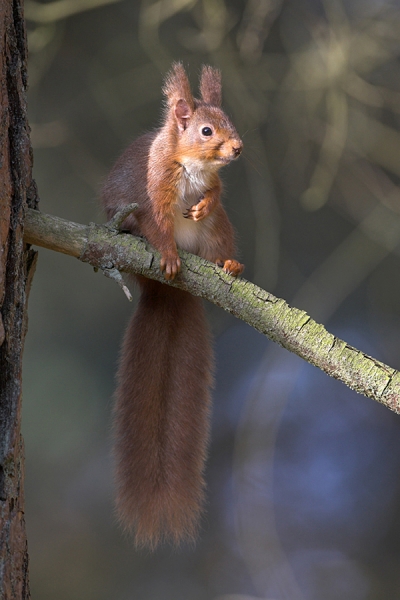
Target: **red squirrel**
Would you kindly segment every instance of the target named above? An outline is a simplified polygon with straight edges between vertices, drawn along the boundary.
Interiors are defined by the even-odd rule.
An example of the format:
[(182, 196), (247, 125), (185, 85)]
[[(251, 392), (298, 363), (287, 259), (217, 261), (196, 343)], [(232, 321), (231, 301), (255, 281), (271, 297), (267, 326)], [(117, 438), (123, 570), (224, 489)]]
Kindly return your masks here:
[[(203, 473), (209, 435), (210, 391), (212, 383), (213, 360), (210, 337), (201, 299), (171, 286), (137, 276), (141, 291), (139, 305), (127, 328), (122, 346), (118, 372), (114, 418), (117, 497), (117, 513), (122, 523), (134, 533), (136, 545), (154, 548), (165, 539), (177, 544), (195, 537), (204, 500)], [(167, 281), (178, 276), (181, 265), (177, 247), (198, 255), (219, 265), (228, 273), (236, 277), (243, 271), (243, 265), (234, 260), (234, 235), (232, 226), (220, 201), (221, 187), (218, 170), (241, 155), (243, 144), (234, 126), (221, 108), (221, 78), (219, 70), (203, 65), (200, 81), (200, 99), (193, 98), (187, 76), (181, 63), (174, 63), (165, 81), (163, 92), (167, 100), (162, 127), (140, 137), (130, 145), (116, 162), (104, 184), (102, 198), (109, 219), (124, 205), (135, 202), (140, 206), (124, 222), (122, 229), (146, 238), (161, 254), (160, 267)]]

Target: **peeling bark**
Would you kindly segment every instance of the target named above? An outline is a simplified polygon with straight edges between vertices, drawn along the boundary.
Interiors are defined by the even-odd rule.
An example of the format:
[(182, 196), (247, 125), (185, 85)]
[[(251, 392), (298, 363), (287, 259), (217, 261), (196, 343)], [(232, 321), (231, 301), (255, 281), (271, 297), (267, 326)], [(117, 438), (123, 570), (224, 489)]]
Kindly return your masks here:
[(28, 560), (24, 513), (24, 459), (23, 442), (20, 431), (21, 413), (21, 372), (23, 345), (26, 331), (26, 313), (28, 293), (37, 255), (23, 241), (23, 228), (26, 206), (36, 207), (37, 201), (36, 188), (32, 179), (32, 157), (26, 113), (26, 96), (27, 74), (26, 67), (27, 51), (22, 2), (18, 0), (0, 0), (0, 597), (4, 600), (29, 599)]

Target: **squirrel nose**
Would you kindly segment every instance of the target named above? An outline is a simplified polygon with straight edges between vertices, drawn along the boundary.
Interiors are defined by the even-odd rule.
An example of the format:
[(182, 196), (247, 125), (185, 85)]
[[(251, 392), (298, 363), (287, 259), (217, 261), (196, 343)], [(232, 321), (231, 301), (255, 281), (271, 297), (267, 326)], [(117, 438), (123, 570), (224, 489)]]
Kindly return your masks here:
[(235, 146), (231, 147), (236, 159), (241, 153), (243, 148), (243, 144), (239, 141), (235, 141)]

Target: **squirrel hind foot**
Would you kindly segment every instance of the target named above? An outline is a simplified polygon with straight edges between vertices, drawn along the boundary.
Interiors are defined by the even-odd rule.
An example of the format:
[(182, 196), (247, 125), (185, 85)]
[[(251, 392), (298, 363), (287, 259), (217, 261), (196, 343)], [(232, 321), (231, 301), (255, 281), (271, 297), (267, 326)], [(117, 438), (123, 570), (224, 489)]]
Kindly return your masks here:
[(242, 273), (244, 269), (244, 265), (233, 259), (229, 259), (224, 261), (222, 259), (218, 259), (214, 262), (216, 262), (217, 266), (223, 268), (224, 272), (233, 276), (238, 277)]

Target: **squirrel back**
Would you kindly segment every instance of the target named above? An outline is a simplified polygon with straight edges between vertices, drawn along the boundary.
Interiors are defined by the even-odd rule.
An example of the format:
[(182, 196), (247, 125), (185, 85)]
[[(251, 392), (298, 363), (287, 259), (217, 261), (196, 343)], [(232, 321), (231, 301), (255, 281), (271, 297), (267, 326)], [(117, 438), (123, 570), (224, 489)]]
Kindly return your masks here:
[[(114, 420), (117, 494), (117, 513), (126, 527), (134, 531), (136, 544), (153, 547), (166, 538), (176, 543), (195, 537), (204, 499), (203, 473), (209, 432), (210, 391), (213, 365), (210, 338), (201, 300), (181, 290), (137, 276), (142, 291), (138, 307), (128, 326), (122, 347), (118, 373)], [(124, 205), (137, 201), (139, 208), (125, 220), (122, 228), (147, 239), (161, 254), (160, 267), (168, 281), (179, 275), (181, 265), (177, 246), (218, 264), (228, 273), (238, 276), (244, 267), (234, 259), (234, 231), (220, 201), (222, 187), (218, 170), (241, 155), (242, 143), (233, 125), (221, 108), (221, 80), (219, 71), (207, 66), (203, 67), (200, 82), (201, 99), (193, 98), (185, 71), (180, 63), (175, 63), (166, 79), (163, 91), (167, 101), (162, 128), (137, 138), (116, 162), (103, 187), (103, 201), (109, 218)]]

